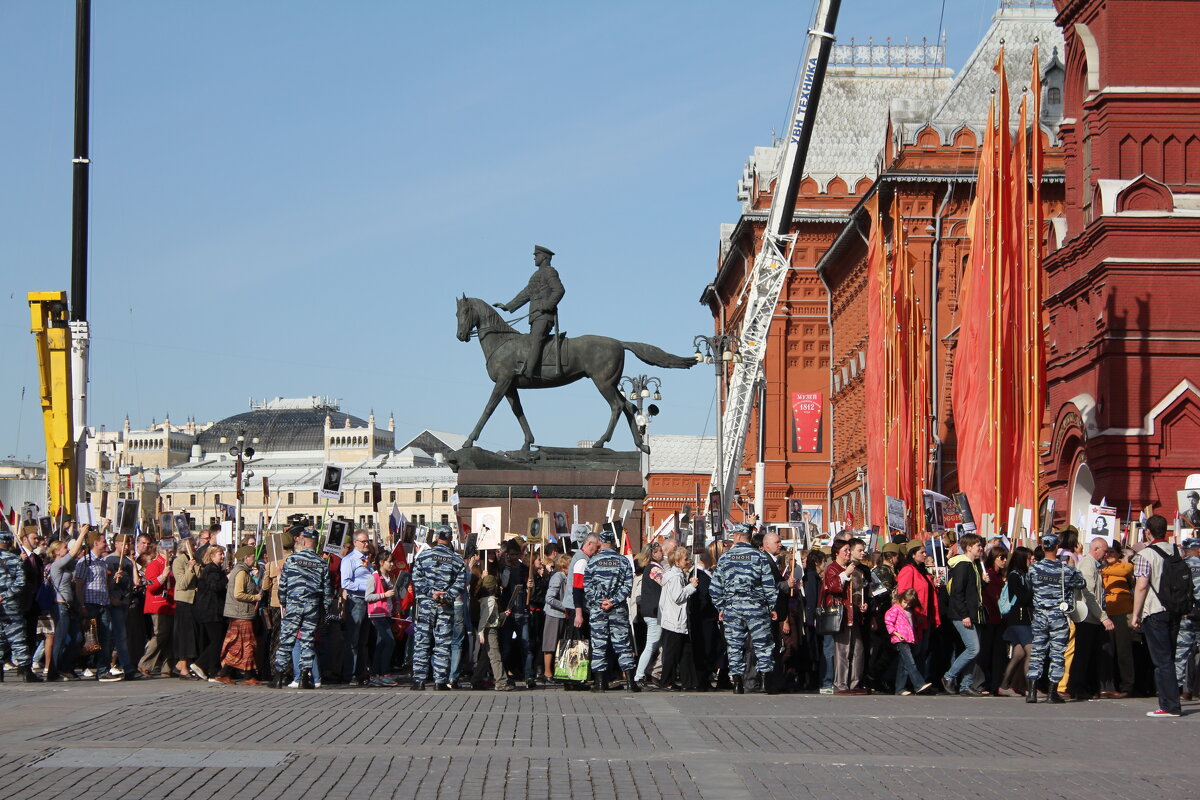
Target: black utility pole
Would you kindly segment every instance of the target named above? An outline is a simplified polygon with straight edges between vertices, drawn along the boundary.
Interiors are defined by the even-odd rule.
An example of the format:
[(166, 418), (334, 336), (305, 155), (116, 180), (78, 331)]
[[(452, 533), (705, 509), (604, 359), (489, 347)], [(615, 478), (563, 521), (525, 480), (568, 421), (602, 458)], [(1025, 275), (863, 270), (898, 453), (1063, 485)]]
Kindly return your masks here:
[(72, 272), (70, 301), (72, 321), (87, 321), (87, 271), (89, 160), (90, 34), (91, 0), (77, 0), (76, 40), (74, 156), (72, 161), (73, 191), (72, 246)]

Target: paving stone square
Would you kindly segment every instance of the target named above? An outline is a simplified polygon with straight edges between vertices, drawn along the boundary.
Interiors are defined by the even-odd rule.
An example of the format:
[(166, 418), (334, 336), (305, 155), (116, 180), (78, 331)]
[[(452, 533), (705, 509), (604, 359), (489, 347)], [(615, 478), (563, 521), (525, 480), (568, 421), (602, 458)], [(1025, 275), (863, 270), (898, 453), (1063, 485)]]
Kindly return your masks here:
[(258, 799), (391, 797), (565, 800), (627, 798), (728, 800), (839, 797), (1096, 798), (1118, 796), (1189, 798), (1200, 795), (1200, 703), (1185, 704), (1186, 716), (1175, 720), (1148, 719), (1149, 699), (1029, 706), (1018, 699), (856, 697), (651, 693), (569, 693), (553, 688), (511, 693), (329, 688), (309, 692), (152, 680), (143, 683), (0, 685), (0, 781), (8, 798), (114, 800), (153, 795), (168, 799), (247, 796)]

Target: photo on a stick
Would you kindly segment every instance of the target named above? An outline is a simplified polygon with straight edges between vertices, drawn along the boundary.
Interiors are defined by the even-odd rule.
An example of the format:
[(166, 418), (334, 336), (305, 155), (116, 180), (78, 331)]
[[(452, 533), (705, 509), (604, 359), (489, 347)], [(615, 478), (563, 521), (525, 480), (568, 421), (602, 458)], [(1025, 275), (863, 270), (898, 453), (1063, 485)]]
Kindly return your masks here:
[(1184, 489), (1177, 492), (1178, 508), (1182, 525), (1186, 528), (1200, 528), (1200, 489)]
[(340, 556), (343, 545), (347, 539), (349, 531), (349, 526), (347, 522), (343, 520), (335, 519), (330, 522), (325, 544), (323, 550), (324, 553)]
[(330, 464), (325, 464), (321, 487), (318, 493), (319, 499), (336, 500), (340, 499), (344, 470), (342, 467)]

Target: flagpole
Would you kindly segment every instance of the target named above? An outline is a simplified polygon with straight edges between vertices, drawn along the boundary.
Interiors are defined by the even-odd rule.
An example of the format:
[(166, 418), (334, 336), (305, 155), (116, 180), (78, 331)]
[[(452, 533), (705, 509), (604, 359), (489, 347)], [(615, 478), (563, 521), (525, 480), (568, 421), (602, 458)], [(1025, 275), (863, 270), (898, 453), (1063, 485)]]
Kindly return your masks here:
[[(997, 199), (999, 184), (997, 173), (996, 135), (992, 136), (993, 161), (991, 173), (988, 178), (992, 185), (987, 240), (988, 245), (990, 302), (989, 337), (989, 439), (995, 483), (993, 513), (998, 518), (1000, 505), (1000, 476), (998, 428), (999, 424), (998, 321), (1000, 304), (997, 296), (1001, 285), (999, 271), (999, 209), (1001, 204)], [(1008, 120), (1002, 120), (999, 125), (1006, 125)]]
[(1031, 157), (1031, 200), (1032, 240), (1030, 244), (1030, 269), (1033, 281), (1032, 337), (1033, 342), (1031, 378), (1033, 401), (1033, 436), (1030, 444), (1033, 461), (1033, 485), (1035, 508), (1040, 508), (1041, 480), (1040, 448), (1039, 443), (1044, 417), (1043, 387), (1041, 374), (1044, 362), (1044, 344), (1041, 316), (1044, 299), (1042, 283), (1041, 254), (1042, 209), (1041, 202), (1041, 185), (1043, 166), (1040, 123), (1041, 105), (1041, 86), (1039, 45), (1035, 42), (1032, 56), (1031, 75), (1033, 110), (1031, 115), (1033, 130)]
[(619, 477), (620, 470), (617, 470), (615, 475), (613, 484), (610, 490), (610, 495), (605, 514), (605, 522), (612, 522), (612, 512), (615, 495), (615, 490)]

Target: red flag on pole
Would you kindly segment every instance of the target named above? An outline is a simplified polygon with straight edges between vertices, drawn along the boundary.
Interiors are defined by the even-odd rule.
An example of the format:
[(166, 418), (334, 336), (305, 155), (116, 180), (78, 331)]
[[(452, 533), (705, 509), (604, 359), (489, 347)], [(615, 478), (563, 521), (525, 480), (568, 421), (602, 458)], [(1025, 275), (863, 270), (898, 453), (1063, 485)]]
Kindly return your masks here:
[(885, 494), (886, 410), (886, 396), (889, 377), (885, 360), (884, 341), (884, 320), (887, 297), (884, 289), (886, 269), (883, 247), (881, 220), (879, 214), (879, 199), (876, 193), (868, 200), (867, 209), (871, 224), (868, 242), (867, 273), (868, 330), (864, 384), (866, 399), (865, 405), (867, 456), (867, 482), (870, 499), (868, 506), (872, 512), (867, 524), (883, 526), (886, 522)]
[(992, 426), (992, 298), (994, 291), (991, 253), (995, 146), (995, 104), (990, 108), (981, 150), (976, 193), (968, 218), (967, 229), (971, 242), (960, 290), (958, 332), (953, 361), (952, 405), (957, 441), (957, 468), (959, 485), (979, 514), (993, 511), (994, 499), (995, 448)]

